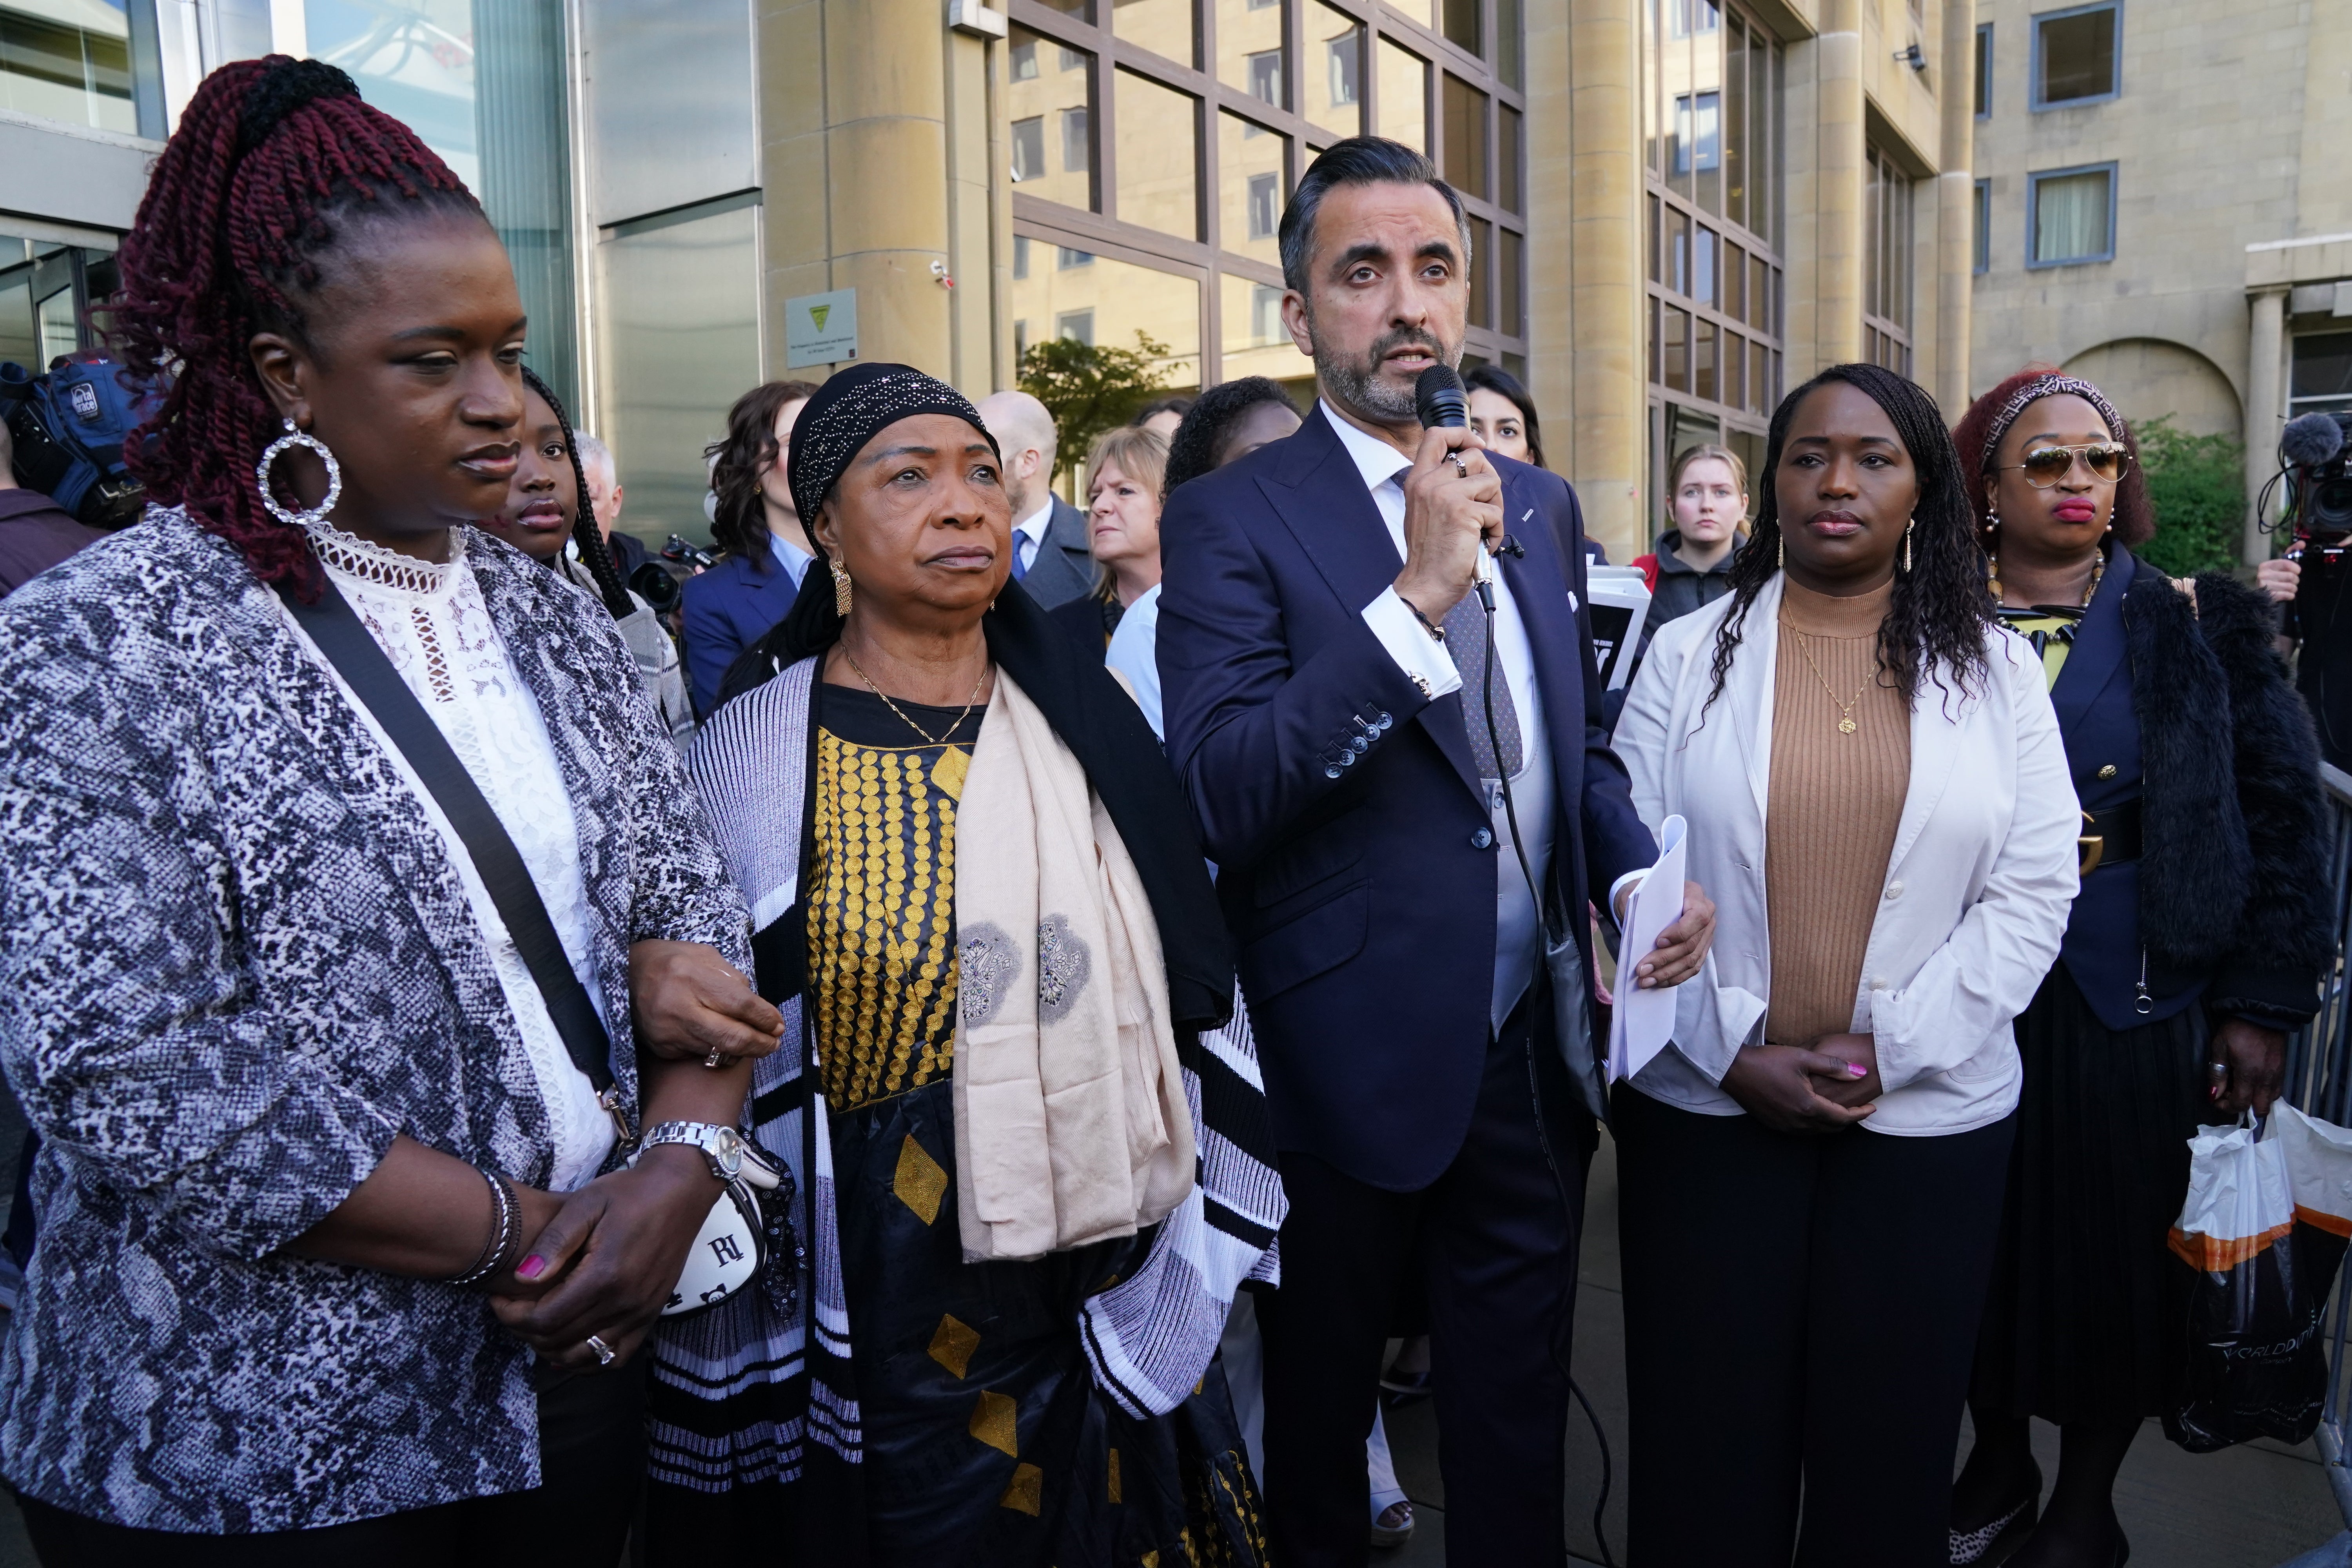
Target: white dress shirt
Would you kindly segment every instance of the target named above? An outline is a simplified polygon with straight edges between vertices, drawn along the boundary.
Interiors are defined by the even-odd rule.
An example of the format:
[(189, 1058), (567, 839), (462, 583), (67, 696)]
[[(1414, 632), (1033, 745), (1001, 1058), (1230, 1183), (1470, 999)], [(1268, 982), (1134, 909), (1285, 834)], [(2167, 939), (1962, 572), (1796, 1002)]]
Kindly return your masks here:
[(783, 570), (797, 590), (814, 558), (813, 553), (772, 530), (770, 542), (772, 558)]
[(1155, 734), (1165, 740), (1162, 695), (1156, 658), (1156, 630), (1161, 585), (1156, 584), (1128, 606), (1110, 638), (1106, 656), (1107, 666), (1125, 677)]
[(1013, 523), (1013, 542), (1020, 573), (1024, 574), (1034, 566), (1035, 559), (1051, 522), (1055, 496), (1048, 488), (1042, 503), (1034, 512)]
[[(1523, 617), (1508, 585), (1498, 571), (1495, 575), (1494, 668), (1503, 679), (1519, 720), (1523, 764), (1510, 781), (1512, 796), (1526, 837), (1528, 869), (1542, 886), (1555, 843), (1558, 814), (1551, 758), (1531, 650)], [(1508, 814), (1498, 786), (1487, 805), (1496, 843), (1497, 923), (1490, 1021), (1497, 1030), (1531, 983), (1541, 957), (1542, 937), (1535, 900), (1513, 847)], [(1444, 644), (1433, 638), (1391, 585), (1361, 611), (1363, 620), (1406, 674), (1425, 682), (1433, 698), (1463, 689), (1461, 674)], [(1325, 402), (1323, 412), (1363, 478), (1401, 559), (1405, 556), (1403, 479), (1412, 462), (1391, 445), (1347, 422)], [(1479, 694), (1465, 691), (1465, 704), (1475, 701)]]

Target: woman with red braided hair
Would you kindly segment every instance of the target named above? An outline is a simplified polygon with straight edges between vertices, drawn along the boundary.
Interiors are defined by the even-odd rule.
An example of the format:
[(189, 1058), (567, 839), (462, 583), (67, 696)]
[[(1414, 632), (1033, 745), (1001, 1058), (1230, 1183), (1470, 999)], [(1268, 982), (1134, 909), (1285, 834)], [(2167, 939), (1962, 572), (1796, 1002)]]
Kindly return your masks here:
[[(639, 1342), (667, 1304), (714, 1199), (755, 1056), (774, 1049), (782, 1018), (748, 988), (747, 915), (609, 614), (488, 532), (519, 464), (525, 322), (506, 255), (476, 202), (437, 157), (329, 66), (274, 57), (216, 70), (189, 101), (123, 247), (114, 327), (131, 373), (172, 384), (136, 458), (155, 509), (0, 606), (0, 1063), (44, 1142), (32, 1183), (43, 1229), (0, 1358), (0, 1460), (44, 1563), (614, 1563), (646, 1466)], [(582, 540), (606, 611), (628, 606), (592, 530)]]

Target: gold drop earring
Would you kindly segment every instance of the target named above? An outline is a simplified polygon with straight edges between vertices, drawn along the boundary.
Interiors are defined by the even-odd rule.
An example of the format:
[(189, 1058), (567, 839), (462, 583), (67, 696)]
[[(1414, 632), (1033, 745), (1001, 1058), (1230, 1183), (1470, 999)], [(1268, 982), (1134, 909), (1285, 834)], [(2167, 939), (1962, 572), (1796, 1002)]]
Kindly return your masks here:
[(1776, 527), (1776, 569), (1785, 572), (1785, 534)]
[(851, 611), (853, 592), (852, 581), (844, 565), (837, 560), (829, 560), (828, 563), (834, 579), (835, 606), (837, 615), (845, 619)]

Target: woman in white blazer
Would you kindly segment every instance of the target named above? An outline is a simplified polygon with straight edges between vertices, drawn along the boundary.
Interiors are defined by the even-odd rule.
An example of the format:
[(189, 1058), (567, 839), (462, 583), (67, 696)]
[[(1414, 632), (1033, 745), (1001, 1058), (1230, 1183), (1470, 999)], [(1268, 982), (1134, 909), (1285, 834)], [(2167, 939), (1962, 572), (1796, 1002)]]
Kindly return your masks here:
[[(1993, 619), (1954, 450), (1932, 398), (1908, 381), (1873, 365), (1835, 366), (1784, 399), (1770, 426), (1756, 533), (1725, 598), (1658, 631), (1614, 736), (1644, 819), (1686, 818), (1690, 876), (1717, 899), (1717, 937), (1701, 974), (1679, 989), (1674, 1045), (1615, 1093), (1632, 1430), (1631, 1554), (1646, 1568), (1787, 1566), (1801, 1532), (1807, 1568), (1921, 1568), (1943, 1563), (1953, 1452), (2000, 1206), (2021, 1073), (2011, 1027), (2053, 963), (2076, 888), (2075, 797), (2038, 659)], [(1692, 1432), (1734, 1464), (1694, 1464)]]

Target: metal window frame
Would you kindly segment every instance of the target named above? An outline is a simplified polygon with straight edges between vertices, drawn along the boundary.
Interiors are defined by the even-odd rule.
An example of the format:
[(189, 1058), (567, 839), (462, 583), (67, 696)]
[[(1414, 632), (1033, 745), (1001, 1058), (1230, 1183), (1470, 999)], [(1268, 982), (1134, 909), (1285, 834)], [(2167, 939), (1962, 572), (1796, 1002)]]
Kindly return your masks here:
[[(1357, 124), (1379, 124), (1379, 47), (1384, 38), (1409, 51), (1428, 68), (1423, 113), (1430, 158), (1443, 170), (1445, 152), (1440, 70), (1456, 75), (1486, 96), (1482, 132), (1486, 141), (1490, 188), (1499, 192), (1500, 111), (1506, 107), (1526, 117), (1526, 90), (1505, 82), (1499, 67), (1501, 0), (1480, 0), (1483, 56), (1470, 53), (1435, 30), (1377, 0), (1282, 0), (1285, 105), (1273, 104), (1215, 77), (1217, 0), (1194, 0), (1193, 59), (1177, 61), (1118, 36), (1110, 21), (1111, 0), (1096, 0), (1087, 15), (1072, 15), (1036, 0), (1004, 0), (1008, 19), (1042, 38), (1092, 54), (1093, 209), (1082, 210), (1013, 190), (1015, 231), (1192, 279), (1202, 287), (1200, 363), (1202, 386), (1223, 380), (1223, 291), (1217, 279), (1233, 275), (1279, 287), (1279, 268), (1224, 248), (1221, 208), (1219, 115), (1228, 111), (1286, 138), (1283, 191), (1293, 191), (1311, 158), (1344, 136), (1308, 119), (1297, 106), (1306, 101), (1307, 70), (1326, 68), (1321, 54), (1308, 61), (1307, 20), (1310, 3), (1350, 18), (1360, 26)], [(1117, 205), (1117, 81), (1125, 70), (1191, 99), (1194, 106), (1196, 238), (1189, 239), (1119, 219)], [(1472, 324), (1465, 353), (1492, 363), (1529, 353), (1524, 320), (1517, 333)], [(1528, 225), (1526, 214), (1462, 193), (1468, 216), (1517, 235), (1524, 270)], [(1506, 248), (1499, 240), (1472, 262), (1485, 270), (1486, 295), (1498, 313), (1507, 293), (1498, 269)], [(1524, 132), (1517, 187), (1524, 208), (1528, 192)], [(1524, 310), (1531, 296), (1524, 275), (1516, 292)]]
[[(1683, 406), (1717, 422), (1720, 430), (1760, 436), (1769, 431), (1769, 411), (1757, 413), (1737, 405), (1674, 387), (1663, 380), (1662, 310), (1672, 308), (1715, 325), (1717, 345), (1717, 386), (1722, 391), (1723, 339), (1727, 333), (1747, 340), (1743, 355), (1762, 352), (1785, 367), (1786, 257), (1767, 233), (1720, 214), (1709, 214), (1695, 198), (1686, 197), (1643, 155), (1644, 226), (1663, 225), (1668, 212), (1679, 213), (1694, 230), (1704, 226), (1719, 238), (1716, 269), (1720, 292), (1723, 244), (1737, 245), (1749, 260), (1761, 259), (1769, 268), (1776, 296), (1765, 308), (1770, 329), (1761, 328), (1650, 277), (1650, 255), (1664, 244), (1662, 232), (1644, 236), (1644, 395), (1652, 423), (1668, 405)], [(1711, 0), (1719, 18), (1713, 31), (1668, 36), (1665, 12), (1685, 0), (1664, 0), (1655, 13), (1660, 43), (1687, 47), (1692, 38), (1727, 34), (1720, 14), (1735, 10), (1751, 42), (1769, 41), (1779, 50), (1786, 44), (1748, 5)], [(1655, 96), (1652, 110), (1660, 124), (1672, 123), (1675, 98), (1651, 57), (1644, 39), (1640, 93)], [(1768, 145), (1748, 147), (1749, 161), (1780, 158), (1787, 142), (1785, 124), (1767, 125)], [(1785, 180), (1774, 179), (1769, 194), (1774, 211), (1756, 215), (1777, 228)], [(1718, 165), (1726, 132), (1718, 108)], [(1786, 57), (1776, 55), (1767, 70), (1783, 69)], [(1656, 270), (1671, 270), (1662, 258)], [(1647, 13), (1654, 0), (1643, 0)]]
[[(2027, 192), (2024, 258), (2028, 271), (2114, 261), (2116, 254), (2118, 236), (2119, 162), (2108, 161), (2028, 173), (2026, 184)], [(2104, 253), (2042, 261), (2035, 259), (2039, 231), (2038, 193), (2040, 184), (2046, 180), (2103, 172), (2107, 176), (2107, 246)]]
[(1989, 273), (1991, 249), (1990, 230), (1991, 215), (1990, 181), (1990, 177), (1979, 177), (1973, 182), (1971, 218), (1975, 227), (1971, 237), (1971, 275), (1979, 276)]
[[(2029, 103), (2034, 112), (2092, 107), (2117, 100), (2123, 93), (2122, 65), (2125, 18), (2123, 0), (2095, 0), (2092, 3), (2052, 11), (2034, 13), (2031, 16)], [(2102, 95), (2049, 100), (2042, 94), (2044, 57), (2043, 37), (2046, 24), (2105, 10), (2115, 14), (2111, 64), (2111, 90)]]

